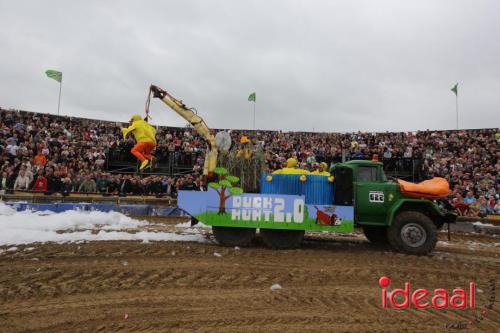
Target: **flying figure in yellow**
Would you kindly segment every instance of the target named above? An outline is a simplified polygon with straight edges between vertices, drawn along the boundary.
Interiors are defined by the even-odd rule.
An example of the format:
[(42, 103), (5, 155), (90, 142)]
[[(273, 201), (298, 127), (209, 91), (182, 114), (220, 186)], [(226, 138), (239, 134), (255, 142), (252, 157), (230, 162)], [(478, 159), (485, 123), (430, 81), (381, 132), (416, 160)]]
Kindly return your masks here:
[(156, 132), (155, 128), (142, 118), (139, 114), (136, 114), (131, 117), (130, 121), (131, 125), (129, 127), (121, 129), (123, 135), (124, 141), (128, 135), (131, 131), (136, 141), (136, 145), (131, 149), (131, 153), (135, 156), (141, 161), (140, 168), (141, 171), (149, 165), (151, 165), (154, 158), (152, 152), (156, 146)]

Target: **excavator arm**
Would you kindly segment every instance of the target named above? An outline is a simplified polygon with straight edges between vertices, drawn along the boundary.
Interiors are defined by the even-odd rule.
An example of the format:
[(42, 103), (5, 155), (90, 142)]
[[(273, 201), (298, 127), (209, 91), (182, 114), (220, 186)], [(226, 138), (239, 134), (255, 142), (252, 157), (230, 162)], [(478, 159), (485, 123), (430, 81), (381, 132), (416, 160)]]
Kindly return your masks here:
[(195, 129), (204, 139), (208, 146), (208, 151), (205, 158), (203, 173), (206, 176), (213, 172), (216, 166), (218, 151), (215, 140), (215, 138), (211, 133), (209, 128), (201, 117), (197, 115), (196, 109), (186, 107), (183, 102), (175, 98), (166, 91), (154, 85), (150, 85), (150, 92), (152, 92), (154, 98), (159, 98), (169, 107), (192, 125)]

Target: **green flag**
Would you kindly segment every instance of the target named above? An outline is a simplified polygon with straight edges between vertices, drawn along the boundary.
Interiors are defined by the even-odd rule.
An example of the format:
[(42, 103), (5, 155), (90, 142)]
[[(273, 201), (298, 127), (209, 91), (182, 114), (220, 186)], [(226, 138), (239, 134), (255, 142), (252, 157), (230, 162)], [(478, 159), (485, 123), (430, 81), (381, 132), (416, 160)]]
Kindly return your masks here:
[(248, 98), (248, 101), (254, 101), (255, 103), (256, 99), (256, 93), (254, 92), (250, 94)]
[(455, 93), (456, 96), (458, 96), (458, 83), (457, 82), (451, 90), (451, 91)]
[(57, 70), (48, 69), (50, 70), (46, 70), (45, 73), (47, 76), (48, 77), (53, 79), (59, 82), (63, 81), (62, 80), (62, 72), (56, 71)]

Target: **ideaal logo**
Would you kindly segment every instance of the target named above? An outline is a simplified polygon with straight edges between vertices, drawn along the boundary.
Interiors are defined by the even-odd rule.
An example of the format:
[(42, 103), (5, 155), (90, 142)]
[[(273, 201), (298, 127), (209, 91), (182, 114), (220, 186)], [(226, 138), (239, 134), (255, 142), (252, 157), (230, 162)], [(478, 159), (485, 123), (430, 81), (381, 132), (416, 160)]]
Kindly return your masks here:
[[(389, 278), (384, 276), (379, 279), (379, 285), (382, 289), (382, 307), (387, 308), (389, 303), (391, 307), (398, 309), (408, 309), (412, 305), (413, 307), (421, 309), (429, 307), (433, 307), (437, 309), (441, 309), (451, 307), (457, 309), (475, 308), (475, 286), (474, 282), (470, 282), (468, 288), (455, 288), (451, 293), (447, 290), (442, 288), (434, 289), (431, 299), (428, 297), (432, 294), (428, 289), (420, 288), (413, 291), (411, 289), (410, 282), (405, 282), (404, 289), (396, 288), (390, 291), (387, 290), (391, 282)], [(403, 301), (399, 303), (396, 300), (396, 296), (402, 295)]]
[[(431, 307), (438, 309), (445, 309), (450, 307), (456, 309), (464, 309), (475, 310), (476, 304), (475, 293), (476, 287), (474, 282), (470, 282), (467, 288), (455, 288), (451, 293), (447, 290), (442, 288), (434, 289), (433, 293), (423, 287), (412, 291), (410, 283), (406, 282), (404, 288), (396, 288), (392, 290), (387, 289), (391, 283), (390, 278), (384, 276), (379, 279), (379, 285), (382, 289), (382, 308), (388, 308), (390, 306), (397, 309), (406, 309), (410, 308), (410, 303), (413, 307), (421, 309)], [(487, 317), (488, 311), (492, 310), (496, 299), (496, 287), (495, 280), (491, 279), (489, 282), (489, 292), (488, 303), (481, 309), (480, 314), (474, 313), (468, 322), (446, 323), (446, 329), (466, 329), (473, 325), (478, 325)], [(395, 300), (398, 295), (402, 296), (403, 300), (399, 303)]]

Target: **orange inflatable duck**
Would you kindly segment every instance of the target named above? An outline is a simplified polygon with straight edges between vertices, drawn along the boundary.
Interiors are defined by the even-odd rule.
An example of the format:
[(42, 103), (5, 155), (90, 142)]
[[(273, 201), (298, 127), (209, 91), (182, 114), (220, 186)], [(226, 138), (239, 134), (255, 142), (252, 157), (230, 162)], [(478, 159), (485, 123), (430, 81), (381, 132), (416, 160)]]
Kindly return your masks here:
[(436, 177), (429, 180), (424, 181), (416, 184), (398, 179), (398, 182), (400, 186), (400, 190), (403, 195), (416, 198), (439, 199), (444, 198), (448, 196), (450, 191), (449, 184), (447, 180), (440, 177)]

